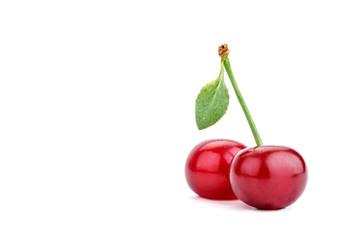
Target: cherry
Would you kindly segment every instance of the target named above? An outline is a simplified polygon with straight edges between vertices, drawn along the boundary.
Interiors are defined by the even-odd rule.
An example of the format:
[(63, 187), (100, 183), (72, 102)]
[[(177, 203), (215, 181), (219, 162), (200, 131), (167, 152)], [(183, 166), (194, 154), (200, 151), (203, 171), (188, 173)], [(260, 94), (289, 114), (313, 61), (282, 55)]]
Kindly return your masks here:
[(233, 75), (228, 56), (229, 52), (226, 45), (222, 45), (219, 49), (219, 54), (224, 62), (224, 66), (226, 70), (240, 104), (253, 134), (257, 146), (243, 150), (234, 158), (230, 172), (230, 179), (233, 191), (237, 197), (248, 205), (261, 209), (266, 209), (271, 210), (285, 208), (297, 200), (304, 190), (307, 180), (307, 172), (305, 163), (301, 155), (291, 148), (280, 146), (264, 146), (257, 129)]
[(201, 197), (213, 199), (237, 199), (233, 192), (230, 183), (229, 175), (231, 163), (234, 157), (238, 152), (247, 147), (241, 143), (232, 140), (220, 139), (213, 139), (211, 140), (207, 140), (200, 143), (194, 147), (188, 156), (185, 168), (185, 174), (187, 182), (190, 188)]
[(304, 190), (307, 180), (307, 169), (304, 161), (300, 154), (290, 148), (282, 146), (267, 146), (263, 145), (246, 149), (240, 152), (233, 160), (230, 172), (230, 179), (233, 191), (238, 198), (248, 205), (261, 209), (274, 210), (284, 208), (295, 202)]

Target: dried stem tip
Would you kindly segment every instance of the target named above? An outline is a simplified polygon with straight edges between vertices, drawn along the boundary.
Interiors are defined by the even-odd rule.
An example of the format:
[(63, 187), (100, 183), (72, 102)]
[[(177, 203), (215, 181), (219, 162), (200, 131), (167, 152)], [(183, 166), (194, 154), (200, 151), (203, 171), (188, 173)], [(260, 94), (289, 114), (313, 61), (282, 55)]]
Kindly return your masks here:
[(221, 57), (225, 57), (223, 56), (227, 57), (228, 56), (230, 52), (228, 48), (228, 45), (226, 44), (224, 44), (220, 46), (218, 50), (219, 56)]

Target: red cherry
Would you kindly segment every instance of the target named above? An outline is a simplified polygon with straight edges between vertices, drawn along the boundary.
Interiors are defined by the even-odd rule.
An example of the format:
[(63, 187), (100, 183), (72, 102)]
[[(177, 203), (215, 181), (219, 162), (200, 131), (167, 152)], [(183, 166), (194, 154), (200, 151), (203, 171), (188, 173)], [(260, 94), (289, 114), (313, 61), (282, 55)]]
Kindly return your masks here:
[(213, 139), (204, 141), (195, 146), (190, 153), (187, 159), (185, 169), (185, 174), (187, 182), (191, 189), (201, 197), (213, 199), (236, 199), (231, 187), (229, 178), (229, 174), (231, 163), (234, 157), (238, 152), (246, 147), (246, 146), (236, 141), (220, 139)]
[(242, 150), (239, 154), (234, 157), (230, 172), (230, 179), (233, 191), (237, 197), (248, 205), (261, 209), (272, 210), (284, 208), (295, 202), (305, 189), (307, 178), (307, 171), (305, 163), (301, 155), (291, 148), (280, 146), (258, 146)]

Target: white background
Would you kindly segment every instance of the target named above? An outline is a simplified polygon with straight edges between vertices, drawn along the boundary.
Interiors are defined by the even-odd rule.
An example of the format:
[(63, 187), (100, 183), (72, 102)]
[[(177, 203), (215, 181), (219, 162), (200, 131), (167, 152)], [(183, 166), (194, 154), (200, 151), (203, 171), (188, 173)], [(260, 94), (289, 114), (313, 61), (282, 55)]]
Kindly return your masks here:
[[(78, 1), (5, 1), (0, 1), (0, 239), (265, 239), (359, 239), (360, 189), (359, 125), (360, 39), (360, 1), (326, 1), (314, 0), (292, 1)], [(233, 71), (265, 144), (288, 145), (303, 154), (309, 169), (309, 181), (303, 196), (288, 208), (278, 211), (261, 211), (253, 209), (238, 201), (212, 201), (198, 198), (188, 187), (184, 177), (184, 166), (187, 155), (198, 142), (211, 138), (231, 138), (251, 146), (255, 143), (227, 76), (225, 80), (230, 92), (230, 104), (227, 114), (214, 127), (201, 131), (197, 130), (194, 118), (194, 101), (201, 87), (218, 76), (220, 64), (217, 49), (223, 43), (228, 43)]]

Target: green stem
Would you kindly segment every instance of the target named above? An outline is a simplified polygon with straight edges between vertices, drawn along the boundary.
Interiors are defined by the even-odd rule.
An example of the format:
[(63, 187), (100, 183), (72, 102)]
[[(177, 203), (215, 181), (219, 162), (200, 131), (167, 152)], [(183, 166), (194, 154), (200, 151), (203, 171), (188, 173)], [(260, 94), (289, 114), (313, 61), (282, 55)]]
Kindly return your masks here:
[(220, 72), (218, 78), (222, 78), (224, 75), (224, 61), (221, 61), (221, 67)]
[(242, 95), (235, 80), (234, 76), (231, 69), (229, 58), (225, 56), (221, 58), (224, 63), (225, 68), (230, 80), (235, 92), (239, 102), (247, 119), (249, 125), (251, 129), (253, 135), (256, 142), (257, 146), (259, 146), (263, 145), (261, 138), (258, 132), (254, 122), (249, 111)]

